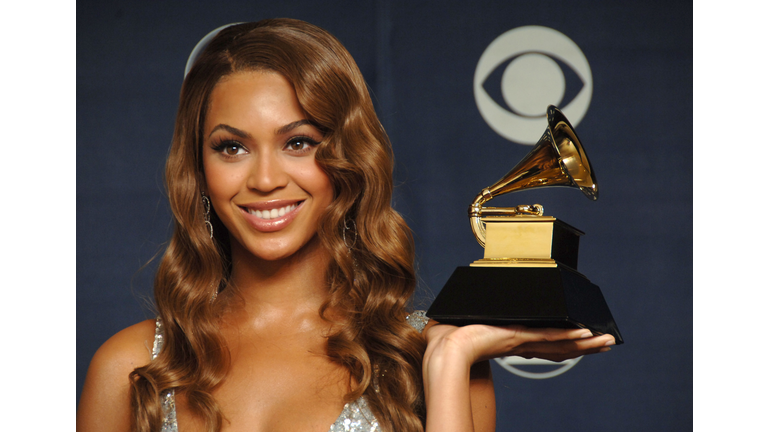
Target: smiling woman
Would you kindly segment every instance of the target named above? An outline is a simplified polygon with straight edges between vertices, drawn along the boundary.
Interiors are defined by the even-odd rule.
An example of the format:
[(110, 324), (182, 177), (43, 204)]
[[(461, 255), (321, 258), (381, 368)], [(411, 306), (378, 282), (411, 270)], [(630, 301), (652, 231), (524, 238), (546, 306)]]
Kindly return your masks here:
[(280, 74), (268, 72), (240, 72), (223, 79), (213, 90), (204, 129), (203, 161), (207, 192), (219, 217), (238, 247), (233, 249), (233, 261), (251, 259), (271, 261), (290, 258), (302, 247), (322, 248), (318, 241), (308, 245), (315, 235), (320, 219), (333, 199), (333, 191), (329, 178), (315, 160), (316, 148), (323, 138), (322, 133), (307, 120), (290, 83)]
[(505, 355), (562, 359), (605, 350), (612, 336), (592, 337), (589, 331), (437, 325), (409, 307), (415, 285), (413, 240), (407, 225), (391, 206), (393, 161), (388, 138), (377, 118), (363, 78), (348, 52), (332, 35), (310, 24), (286, 18), (229, 26), (216, 35), (194, 63), (183, 83), (173, 142), (166, 165), (166, 180), (175, 229), (155, 278), (155, 301), (159, 318), (131, 326), (109, 339), (92, 359), (78, 411), (79, 431), (338, 431), (493, 431), (495, 423), (494, 393), (487, 359)]

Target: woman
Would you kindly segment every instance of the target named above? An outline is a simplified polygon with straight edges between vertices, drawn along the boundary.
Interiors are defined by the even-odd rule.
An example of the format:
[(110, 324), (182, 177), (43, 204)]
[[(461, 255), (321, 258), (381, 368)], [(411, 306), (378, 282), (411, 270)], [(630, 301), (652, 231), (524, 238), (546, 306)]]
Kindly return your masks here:
[(558, 360), (606, 350), (612, 336), (593, 337), (587, 330), (532, 330), (516, 327), (469, 326), (461, 328), (429, 323), (422, 335), (423, 314), (408, 312), (415, 284), (413, 242), (403, 219), (391, 208), (392, 160), (388, 139), (376, 116), (364, 80), (350, 55), (334, 37), (315, 26), (295, 20), (281, 19), (226, 27), (209, 43), (185, 78), (165, 177), (176, 228), (156, 275), (155, 294), (158, 317), (123, 330), (102, 345), (91, 363), (78, 410), (78, 430), (194, 431), (325, 430), (445, 431), (494, 430), (495, 422), (494, 392), (487, 359), (504, 355), (534, 356)]

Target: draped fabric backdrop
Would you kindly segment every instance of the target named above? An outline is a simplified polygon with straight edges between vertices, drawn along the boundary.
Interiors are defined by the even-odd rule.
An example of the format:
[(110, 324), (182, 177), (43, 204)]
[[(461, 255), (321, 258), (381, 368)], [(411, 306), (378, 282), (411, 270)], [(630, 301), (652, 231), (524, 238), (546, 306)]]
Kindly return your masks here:
[[(524, 141), (537, 139), (545, 126), (525, 127), (550, 103), (557, 103), (572, 120), (594, 166), (600, 186), (600, 199), (593, 203), (575, 189), (555, 188), (526, 191), (495, 199), (492, 205), (543, 204), (545, 211), (586, 232), (581, 241), (579, 270), (601, 288), (627, 343), (606, 354), (583, 358), (570, 369), (549, 379), (526, 379), (492, 361), (497, 392), (498, 430), (669, 431), (692, 430), (692, 77), (693, 71), (692, 4), (680, 1), (608, 2), (377, 1), (77, 2), (77, 388), (78, 400), (91, 356), (104, 341), (122, 328), (152, 316), (152, 278), (171, 227), (162, 181), (186, 58), (200, 38), (222, 24), (287, 16), (315, 23), (336, 35), (355, 57), (370, 87), (378, 113), (393, 142), (396, 159), (395, 205), (415, 232), (419, 281), (416, 305), (426, 309), (456, 267), (483, 257), (470, 230), (466, 210), (476, 193), (497, 180), (532, 149)], [(513, 369), (538, 374), (559, 370), (559, 365), (522, 365), (512, 361)], [(484, 69), (477, 67), (486, 49), (501, 35), (508, 35), (484, 57)]]

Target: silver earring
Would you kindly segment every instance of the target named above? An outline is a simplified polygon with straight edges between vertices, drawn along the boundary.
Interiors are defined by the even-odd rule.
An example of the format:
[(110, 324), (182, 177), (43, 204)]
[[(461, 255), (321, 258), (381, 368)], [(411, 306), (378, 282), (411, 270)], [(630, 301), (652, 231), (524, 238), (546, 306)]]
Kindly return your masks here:
[[(356, 243), (357, 239), (357, 232), (355, 220), (349, 219), (344, 222), (343, 236), (343, 240), (346, 247), (351, 251)], [(351, 239), (351, 245), (347, 235), (348, 231), (351, 231), (350, 235)]]
[(201, 193), (202, 197), (202, 202), (204, 209), (204, 222), (207, 227), (209, 231), (210, 238), (213, 239), (213, 227), (210, 221), (211, 211), (211, 203), (209, 198), (203, 193)]
[[(209, 198), (205, 194), (201, 192), (202, 202), (204, 210), (204, 222), (208, 229), (210, 238), (213, 239), (213, 227), (210, 221), (211, 213), (211, 203)], [(209, 302), (212, 303), (216, 300), (218, 293), (218, 286), (213, 285), (212, 294)]]

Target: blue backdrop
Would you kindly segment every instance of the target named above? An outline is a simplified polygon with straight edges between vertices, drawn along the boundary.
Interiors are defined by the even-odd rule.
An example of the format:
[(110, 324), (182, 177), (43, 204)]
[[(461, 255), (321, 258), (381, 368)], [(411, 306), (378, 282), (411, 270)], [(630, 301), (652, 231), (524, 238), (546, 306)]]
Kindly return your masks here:
[[(154, 258), (170, 235), (170, 221), (162, 184), (162, 170), (171, 137), (185, 61), (200, 37), (222, 24), (274, 17), (294, 17), (319, 25), (339, 37), (357, 61), (374, 95), (377, 111), (392, 140), (397, 161), (395, 206), (405, 217), (416, 236), (419, 274), (418, 302), (425, 309), (456, 267), (483, 257), (469, 227), (465, 210), (476, 194), (504, 174), (532, 148), (497, 135), (479, 112), (473, 87), (477, 62), (490, 43), (509, 30), (534, 25), (556, 30), (574, 41), (590, 64), (592, 100), (576, 128), (594, 166), (601, 189), (598, 202), (587, 201), (576, 189), (556, 188), (522, 192), (495, 199), (492, 205), (543, 204), (546, 212), (588, 233), (581, 241), (579, 269), (601, 288), (627, 343), (606, 354), (584, 358), (570, 370), (554, 378), (537, 380), (519, 377), (493, 363), (497, 392), (498, 430), (671, 431), (692, 430), (692, 100), (693, 50), (691, 2), (665, 1), (626, 2), (605, 1), (493, 2), (336, 1), (236, 2), (77, 2), (77, 389), (78, 399), (91, 355), (109, 337), (124, 327), (153, 316), (150, 309)], [(562, 106), (567, 106), (587, 84), (574, 65), (555, 56), (565, 79)], [(483, 82), (483, 89), (504, 109), (510, 110), (503, 83), (505, 61)]]

